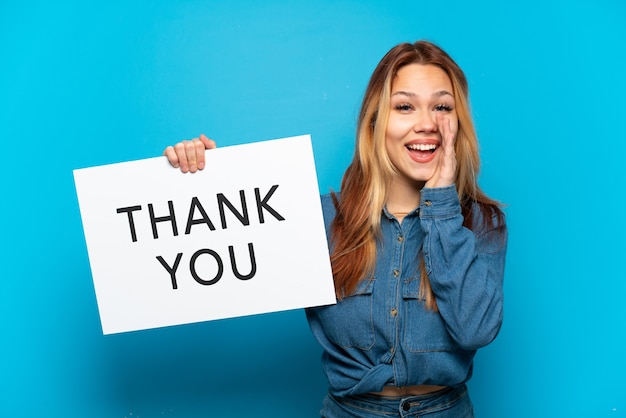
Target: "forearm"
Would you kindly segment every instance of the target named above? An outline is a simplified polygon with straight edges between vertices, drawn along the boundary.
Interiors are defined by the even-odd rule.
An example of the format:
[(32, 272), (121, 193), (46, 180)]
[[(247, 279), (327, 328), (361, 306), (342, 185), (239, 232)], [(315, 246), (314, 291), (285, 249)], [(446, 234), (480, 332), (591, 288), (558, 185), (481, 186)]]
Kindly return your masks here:
[(420, 210), (420, 215), (425, 235), (423, 251), (427, 271), (440, 313), (452, 337), (464, 349), (476, 349), (485, 345), (492, 341), (498, 333), (502, 321), (503, 303), (503, 279), (506, 248), (506, 227), (496, 224), (478, 234), (463, 226), (463, 218), (455, 186), (436, 189), (423, 189)]

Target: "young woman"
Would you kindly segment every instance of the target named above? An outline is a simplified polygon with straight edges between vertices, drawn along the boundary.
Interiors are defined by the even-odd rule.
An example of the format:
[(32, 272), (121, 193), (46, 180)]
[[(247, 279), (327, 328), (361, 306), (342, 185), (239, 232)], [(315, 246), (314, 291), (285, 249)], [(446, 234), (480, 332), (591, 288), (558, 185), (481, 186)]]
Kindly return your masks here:
[[(502, 288), (507, 237), (504, 216), (497, 203), (483, 193), (477, 183), (479, 165), (478, 144), (469, 110), (467, 81), (461, 69), (442, 49), (427, 41), (396, 45), (381, 60), (370, 79), (360, 112), (354, 158), (344, 174), (340, 192), (322, 196), (338, 304), (307, 309), (307, 316), (312, 332), (323, 348), (323, 368), (329, 382), (329, 392), (323, 403), (322, 416), (328, 418), (359, 417), (473, 417), (473, 410), (465, 384), (471, 378), (475, 350), (488, 344), (497, 336), (502, 320), (503, 299)], [(215, 143), (202, 134), (193, 140), (181, 142), (164, 150), (171, 164), (185, 172), (204, 168), (204, 150), (216, 147)]]

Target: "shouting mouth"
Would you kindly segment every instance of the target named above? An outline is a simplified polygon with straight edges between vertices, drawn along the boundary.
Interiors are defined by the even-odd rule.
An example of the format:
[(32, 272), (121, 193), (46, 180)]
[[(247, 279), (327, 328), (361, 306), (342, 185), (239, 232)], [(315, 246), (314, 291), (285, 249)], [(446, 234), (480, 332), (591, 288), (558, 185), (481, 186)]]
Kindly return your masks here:
[(434, 158), (439, 145), (434, 143), (414, 143), (412, 144), (407, 144), (406, 147), (410, 157), (414, 161), (419, 163), (423, 163), (430, 162)]

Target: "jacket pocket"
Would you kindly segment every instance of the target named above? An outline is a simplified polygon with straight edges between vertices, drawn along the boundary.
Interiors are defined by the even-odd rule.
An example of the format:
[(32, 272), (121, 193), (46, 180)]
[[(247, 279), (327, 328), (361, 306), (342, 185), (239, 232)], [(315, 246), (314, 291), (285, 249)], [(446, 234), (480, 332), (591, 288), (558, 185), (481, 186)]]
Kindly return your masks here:
[(350, 348), (357, 348), (363, 350), (368, 350), (372, 348), (375, 342), (372, 303), (372, 295), (375, 279), (361, 281), (358, 286), (354, 294), (341, 300), (337, 304), (326, 307), (320, 311), (319, 315), (326, 337), (336, 345), (345, 349)]
[(412, 352), (429, 352), (454, 351), (457, 347), (448, 332), (444, 321), (439, 313), (427, 310), (425, 306), (424, 300), (419, 298), (419, 288), (420, 280), (416, 277), (404, 283), (403, 290), (403, 300), (405, 311), (408, 315), (405, 319), (404, 339), (403, 343), (407, 349)]

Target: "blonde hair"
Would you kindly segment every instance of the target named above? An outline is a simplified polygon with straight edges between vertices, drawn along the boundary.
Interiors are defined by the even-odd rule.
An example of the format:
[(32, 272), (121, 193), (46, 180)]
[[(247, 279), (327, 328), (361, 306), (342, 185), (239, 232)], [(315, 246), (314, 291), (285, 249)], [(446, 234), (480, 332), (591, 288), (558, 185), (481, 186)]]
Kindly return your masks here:
[[(449, 77), (452, 84), (456, 110), (459, 124), (455, 145), (458, 169), (455, 182), (461, 203), (465, 226), (473, 229), (472, 206), (477, 202), (482, 212), (483, 223), (491, 222), (493, 215), (502, 216), (498, 203), (488, 198), (478, 187), (477, 178), (480, 164), (477, 139), (470, 112), (468, 96), (468, 83), (461, 69), (444, 50), (429, 42), (420, 41), (413, 43), (402, 43), (391, 49), (378, 64), (371, 77), (363, 99), (358, 122), (356, 143), (354, 156), (343, 177), (340, 196), (332, 194), (337, 214), (332, 224), (332, 234), (333, 250), (331, 256), (337, 296), (341, 298), (352, 294), (360, 281), (372, 276), (376, 261), (376, 241), (380, 235), (381, 213), (385, 205), (387, 188), (395, 169), (388, 156), (385, 145), (385, 140), (390, 107), (391, 87), (399, 69), (409, 64), (435, 65), (443, 70)], [(420, 295), (429, 310), (438, 310), (422, 257), (420, 263), (421, 276)]]

